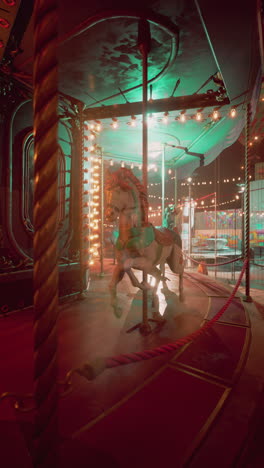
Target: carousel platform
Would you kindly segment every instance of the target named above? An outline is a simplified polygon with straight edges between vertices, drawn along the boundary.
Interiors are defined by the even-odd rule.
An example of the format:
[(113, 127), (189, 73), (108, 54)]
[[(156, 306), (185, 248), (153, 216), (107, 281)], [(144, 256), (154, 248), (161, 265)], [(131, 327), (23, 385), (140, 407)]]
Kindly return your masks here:
[[(177, 351), (153, 359), (106, 370), (94, 380), (89, 382), (79, 376), (74, 377), (72, 391), (59, 400), (60, 467), (124, 468), (137, 467), (162, 468), (166, 466), (199, 468), (206, 467), (260, 466), (262, 443), (257, 444), (256, 428), (261, 424), (258, 418), (264, 400), (263, 395), (264, 370), (263, 365), (264, 309), (260, 295), (256, 303), (244, 303), (239, 292), (219, 321), (193, 342)], [(187, 272), (184, 279), (185, 303), (179, 303), (177, 292), (178, 279), (168, 271), (168, 288), (159, 291), (160, 312), (166, 320), (163, 325), (154, 324), (151, 335), (143, 336), (138, 331), (126, 332), (141, 320), (142, 293), (131, 286), (126, 276), (120, 284), (119, 291), (123, 312), (119, 319), (112, 314), (107, 287), (113, 265), (107, 259), (104, 278), (99, 276), (95, 270), (85, 299), (64, 304), (60, 307), (59, 327), (59, 379), (63, 379), (67, 371), (99, 356), (113, 356), (123, 353), (147, 350), (172, 342), (193, 332), (215, 315), (230, 295), (230, 289), (201, 274)], [(28, 309), (2, 317), (0, 329), (1, 371), (0, 392), (28, 393), (33, 391), (33, 310)], [(27, 448), (33, 425), (33, 413), (18, 413), (13, 407), (10, 400), (6, 399), (1, 403), (0, 420), (1, 450), (1, 466), (11, 468), (28, 468), (32, 466)]]

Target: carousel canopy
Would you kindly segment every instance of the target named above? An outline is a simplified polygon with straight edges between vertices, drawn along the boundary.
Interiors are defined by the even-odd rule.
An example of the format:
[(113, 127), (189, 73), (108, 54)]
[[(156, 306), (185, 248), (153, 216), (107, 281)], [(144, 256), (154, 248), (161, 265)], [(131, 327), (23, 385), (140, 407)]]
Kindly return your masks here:
[[(237, 140), (244, 126), (245, 103), (251, 100), (253, 111), (258, 100), (261, 80), (256, 2), (224, 1), (218, 4), (208, 0), (164, 0), (160, 2), (149, 0), (143, 3), (137, 0), (127, 7), (120, 1), (102, 0), (92, 3), (85, 0), (58, 0), (60, 26), (58, 51), (59, 63), (59, 89), (61, 93), (83, 102), (85, 106), (85, 115), (88, 123), (101, 122), (101, 131), (93, 130), (96, 144), (103, 148), (104, 156), (111, 159), (140, 164), (142, 159), (142, 57), (138, 45), (140, 41), (139, 20), (143, 17), (147, 19), (150, 26), (150, 36), (148, 60), (148, 112), (149, 122), (148, 139), (149, 163), (159, 165), (163, 150), (167, 166), (178, 169), (181, 176), (204, 164), (210, 163), (227, 147)], [(2, 68), (5, 72), (10, 54), (10, 41), (16, 38), (17, 51), (11, 67), (17, 79), (30, 83), (33, 66), (33, 35), (32, 0), (22, 0), (17, 10), (10, 37), (3, 55)], [(13, 2), (7, 2), (5, 9), (11, 11)]]

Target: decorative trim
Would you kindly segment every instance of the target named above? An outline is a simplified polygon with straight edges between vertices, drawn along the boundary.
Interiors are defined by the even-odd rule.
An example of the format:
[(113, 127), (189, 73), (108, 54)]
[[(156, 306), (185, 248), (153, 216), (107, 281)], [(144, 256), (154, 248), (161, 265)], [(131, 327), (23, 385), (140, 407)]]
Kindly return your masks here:
[[(33, 182), (34, 174), (29, 172), (34, 170), (34, 166), (30, 162), (34, 155), (34, 142), (33, 131), (29, 131), (23, 140), (22, 145), (22, 173), (21, 196), (21, 206), (22, 222), (29, 234), (33, 237), (34, 232), (33, 219)], [(58, 185), (58, 204), (59, 208), (58, 215), (58, 230), (60, 231), (63, 226), (63, 222), (65, 218), (65, 175), (66, 167), (64, 154), (60, 146), (58, 146), (59, 155), (58, 160), (59, 160)], [(30, 197), (32, 201), (32, 213), (30, 209)]]

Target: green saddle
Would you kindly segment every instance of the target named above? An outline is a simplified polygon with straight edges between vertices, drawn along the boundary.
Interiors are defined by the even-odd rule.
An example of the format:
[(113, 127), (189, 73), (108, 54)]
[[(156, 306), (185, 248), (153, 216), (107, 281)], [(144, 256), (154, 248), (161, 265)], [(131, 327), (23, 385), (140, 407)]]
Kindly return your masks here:
[(148, 226), (144, 227), (139, 228), (135, 227), (130, 229), (130, 236), (126, 242), (123, 241), (118, 237), (116, 244), (116, 249), (119, 250), (127, 249), (133, 251), (148, 247), (155, 239), (155, 236), (153, 226)]

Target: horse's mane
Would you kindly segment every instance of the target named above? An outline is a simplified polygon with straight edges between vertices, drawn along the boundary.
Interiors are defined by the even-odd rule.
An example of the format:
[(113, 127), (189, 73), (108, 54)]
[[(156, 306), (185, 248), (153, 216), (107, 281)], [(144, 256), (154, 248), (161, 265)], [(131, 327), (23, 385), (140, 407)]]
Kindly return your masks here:
[(140, 203), (142, 216), (142, 222), (147, 223), (148, 204), (146, 191), (141, 183), (137, 177), (133, 173), (130, 169), (126, 168), (121, 168), (116, 171), (108, 175), (106, 180), (105, 187), (106, 190), (112, 190), (117, 187), (119, 187), (125, 191), (129, 191), (134, 188), (128, 183), (131, 182), (135, 186), (138, 192), (139, 196)]

